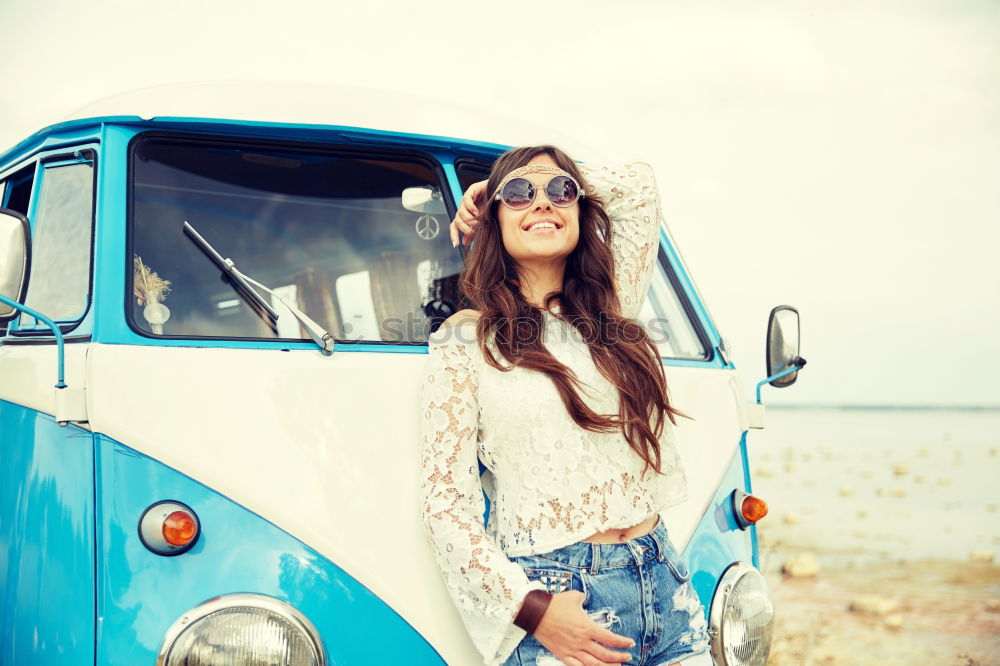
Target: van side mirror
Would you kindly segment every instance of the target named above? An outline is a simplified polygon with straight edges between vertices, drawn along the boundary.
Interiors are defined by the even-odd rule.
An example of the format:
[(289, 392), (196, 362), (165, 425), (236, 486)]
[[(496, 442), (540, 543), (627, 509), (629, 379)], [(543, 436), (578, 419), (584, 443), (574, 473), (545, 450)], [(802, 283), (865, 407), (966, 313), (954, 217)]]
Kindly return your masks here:
[[(788, 306), (778, 306), (771, 310), (768, 324), (766, 357), (768, 378), (792, 366), (802, 367), (805, 363), (799, 356), (800, 346), (800, 335), (799, 314), (795, 308)], [(789, 386), (795, 382), (797, 378), (798, 368), (792, 372), (770, 381), (770, 385), (780, 388)]]
[[(0, 293), (13, 301), (22, 302), (26, 291), (30, 253), (30, 230), (27, 218), (16, 211), (0, 208)], [(0, 321), (9, 320), (18, 314), (18, 310), (0, 302)]]

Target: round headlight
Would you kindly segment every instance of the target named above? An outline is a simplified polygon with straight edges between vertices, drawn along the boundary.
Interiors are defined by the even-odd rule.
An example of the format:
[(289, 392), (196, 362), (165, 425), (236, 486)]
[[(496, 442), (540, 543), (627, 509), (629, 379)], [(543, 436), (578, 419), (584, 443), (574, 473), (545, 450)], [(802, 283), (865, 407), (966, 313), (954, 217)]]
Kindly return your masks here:
[(711, 604), (710, 621), (710, 634), (712, 638), (712, 654), (718, 666), (763, 666), (769, 658), (774, 622), (774, 607), (768, 592), (765, 580), (759, 571), (751, 565), (744, 562), (738, 562), (731, 565), (722, 576)]
[(177, 620), (167, 632), (157, 658), (157, 666), (326, 666), (325, 653), (316, 630), (306, 617), (289, 604), (271, 597), (255, 594), (232, 594), (212, 599), (192, 609)]

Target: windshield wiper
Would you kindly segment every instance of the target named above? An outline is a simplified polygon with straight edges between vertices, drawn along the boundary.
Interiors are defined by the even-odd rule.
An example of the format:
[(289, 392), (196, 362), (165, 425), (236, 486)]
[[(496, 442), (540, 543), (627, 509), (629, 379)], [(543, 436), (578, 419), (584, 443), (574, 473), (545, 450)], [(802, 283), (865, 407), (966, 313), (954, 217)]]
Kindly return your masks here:
[(331, 355), (334, 350), (334, 339), (325, 329), (269, 288), (239, 271), (231, 259), (222, 257), (193, 227), (189, 222), (184, 221), (184, 231), (199, 248), (222, 270), (237, 293), (250, 307), (259, 316), (277, 333), (277, 322), (279, 315), (251, 286), (251, 284), (266, 292), (276, 299), (295, 316), (312, 339), (317, 344), (324, 355)]

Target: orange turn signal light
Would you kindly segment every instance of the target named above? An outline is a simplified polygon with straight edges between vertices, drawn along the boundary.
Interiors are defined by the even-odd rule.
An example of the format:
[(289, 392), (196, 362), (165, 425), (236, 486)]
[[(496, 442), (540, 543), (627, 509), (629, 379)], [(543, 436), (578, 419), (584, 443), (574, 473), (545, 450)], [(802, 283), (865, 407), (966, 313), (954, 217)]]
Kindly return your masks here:
[(199, 518), (193, 509), (184, 503), (173, 500), (163, 500), (150, 505), (143, 513), (139, 522), (139, 536), (144, 546), (154, 553), (166, 556), (180, 555), (193, 547), (199, 539), (201, 528)]
[(755, 523), (768, 514), (768, 508), (766, 502), (752, 495), (748, 495), (742, 500), (741, 507), (741, 513), (744, 519), (749, 523)]
[(193, 516), (187, 512), (182, 510), (178, 510), (169, 514), (163, 521), (162, 531), (164, 539), (172, 546), (180, 547), (187, 546), (197, 536), (198, 528), (197, 522)]

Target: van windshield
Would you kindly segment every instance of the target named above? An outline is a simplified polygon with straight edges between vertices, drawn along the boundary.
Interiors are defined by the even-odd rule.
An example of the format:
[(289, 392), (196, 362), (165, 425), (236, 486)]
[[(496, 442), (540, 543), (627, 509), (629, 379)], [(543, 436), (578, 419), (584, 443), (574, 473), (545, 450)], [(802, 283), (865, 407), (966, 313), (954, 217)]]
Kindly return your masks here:
[[(140, 139), (133, 144), (130, 231), (132, 266), (129, 315), (132, 326), (145, 335), (172, 337), (299, 339), (307, 337), (294, 317), (280, 315), (276, 329), (257, 316), (220, 276), (220, 271), (182, 232), (186, 220), (226, 257), (234, 260), (241, 270), (268, 286), (332, 333), (339, 342), (425, 343), (435, 314), (466, 307), (459, 296), (457, 281), (461, 257), (448, 240), (451, 200), (438, 166), (423, 155), (403, 152), (360, 152), (274, 144), (240, 144), (159, 136)], [(270, 304), (282, 315), (283, 306), (275, 298)]]

